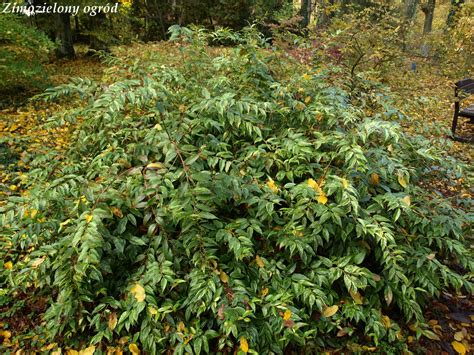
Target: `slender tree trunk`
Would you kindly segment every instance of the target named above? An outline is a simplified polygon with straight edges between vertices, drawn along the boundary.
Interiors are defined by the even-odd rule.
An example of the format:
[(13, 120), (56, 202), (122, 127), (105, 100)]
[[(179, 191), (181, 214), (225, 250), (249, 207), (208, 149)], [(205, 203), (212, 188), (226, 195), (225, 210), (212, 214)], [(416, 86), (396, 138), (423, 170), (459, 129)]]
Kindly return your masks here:
[(430, 33), (432, 30), (432, 26), (436, 1), (437, 0), (428, 0), (427, 2), (423, 4), (422, 9), (425, 15), (425, 17), (423, 31), (424, 34)]
[(78, 38), (80, 34), (80, 26), (78, 16), (74, 16), (74, 25), (73, 40), (77, 42)]
[(302, 28), (306, 29), (308, 26), (310, 22), (311, 18), (311, 0), (301, 0), (300, 16), (302, 16), (301, 24)]
[(406, 0), (405, 5), (405, 19), (411, 22), (414, 18), (416, 14), (417, 9), (419, 2), (419, 0)]
[(56, 38), (60, 43), (56, 51), (58, 57), (64, 57), (71, 58), (75, 57), (75, 53), (73, 44), (73, 40), (70, 22), (70, 14), (66, 13), (55, 14), (56, 26)]
[(400, 9), (404, 12), (404, 22), (400, 32), (400, 36), (402, 40), (402, 46), (403, 50), (406, 50), (408, 45), (407, 41), (408, 33), (414, 21), (420, 0), (405, 0), (404, 6)]
[(456, 15), (461, 8), (462, 6), (465, 2), (465, 0), (451, 0), (451, 8), (447, 18), (446, 24), (448, 28), (452, 27), (455, 23)]
[[(106, 14), (101, 12), (96, 15), (90, 18), (90, 29), (99, 33), (101, 28), (104, 29), (106, 24)], [(102, 51), (109, 52), (108, 44), (99, 37), (93, 34), (90, 38), (89, 49), (93, 51)]]
[[(432, 26), (434, 15), (434, 11), (436, 3), (436, 0), (428, 0), (427, 2), (423, 4), (422, 9), (425, 15), (424, 25), (423, 30), (423, 35), (425, 35), (429, 34), (432, 30)], [(426, 57), (429, 56), (430, 51), (430, 47), (428, 43), (427, 44), (426, 41), (422, 44), (421, 51), (422, 55)]]

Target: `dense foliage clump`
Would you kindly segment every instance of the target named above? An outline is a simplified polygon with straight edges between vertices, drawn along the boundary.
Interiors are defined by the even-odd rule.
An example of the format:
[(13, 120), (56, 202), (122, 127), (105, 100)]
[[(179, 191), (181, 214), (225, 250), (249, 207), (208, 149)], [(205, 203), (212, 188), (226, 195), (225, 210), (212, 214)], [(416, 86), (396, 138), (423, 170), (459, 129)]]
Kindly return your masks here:
[(8, 14), (1, 14), (0, 19), (0, 92), (16, 89), (38, 87), (45, 84), (46, 74), (42, 64), (49, 52), (53, 47), (53, 43), (47, 38), (45, 34), (25, 24), (19, 16)]
[[(393, 119), (394, 111), (380, 111), (367, 118), (362, 108), (353, 106), (347, 93), (326, 83), (323, 72), (292, 63), (265, 47), (263, 40), (250, 29), (231, 37), (240, 44), (233, 49), (207, 50), (208, 34), (174, 26), (171, 37), (180, 40), (178, 56), (170, 63), (151, 51), (140, 60), (109, 58), (111, 68), (102, 84), (79, 79), (44, 93), (46, 101), (77, 94), (85, 104), (57, 118), (56, 125), (66, 121), (81, 121), (67, 156), (52, 152), (33, 161), (31, 171), (22, 177), (28, 193), (11, 197), (0, 218), (1, 259), (0, 285), (5, 291), (3, 300), (26, 291), (47, 301), (44, 328), (49, 337), (75, 348), (91, 343), (104, 348), (124, 336), (151, 354), (170, 348), (178, 352), (215, 352), (221, 349), (280, 353), (287, 348), (321, 349), (348, 335), (366, 334), (375, 344), (382, 339), (395, 343), (403, 335), (397, 322), (412, 322), (420, 334), (434, 336), (424, 325), (421, 309), (424, 299), (448, 287), (473, 289), (468, 277), (451, 268), (453, 262), (472, 272), (472, 253), (465, 247), (464, 236), (470, 220), (465, 213), (417, 185), (426, 174), (441, 173), (448, 168), (427, 141), (406, 136)], [(210, 35), (225, 42), (228, 32), (217, 32)]]

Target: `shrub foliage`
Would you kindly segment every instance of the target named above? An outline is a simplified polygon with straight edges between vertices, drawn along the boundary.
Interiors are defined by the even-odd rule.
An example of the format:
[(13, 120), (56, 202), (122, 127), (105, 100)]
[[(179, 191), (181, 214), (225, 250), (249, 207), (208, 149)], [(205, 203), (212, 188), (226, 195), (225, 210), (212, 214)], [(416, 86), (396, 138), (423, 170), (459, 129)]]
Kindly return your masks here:
[[(472, 256), (463, 242), (469, 216), (418, 185), (421, 177), (449, 168), (427, 142), (407, 136), (391, 118), (393, 112), (378, 112), (367, 118), (362, 108), (352, 106), (347, 93), (326, 83), (325, 74), (284, 59), (281, 54), (264, 48), (264, 41), (249, 28), (239, 35), (223, 31), (207, 34), (201, 30), (172, 27), (172, 37), (180, 43), (176, 60), (168, 64), (160, 54), (148, 53), (141, 62), (109, 57), (110, 70), (103, 84), (80, 79), (47, 91), (42, 98), (48, 101), (78, 95), (84, 104), (55, 119), (58, 125), (65, 120), (82, 122), (66, 155), (54, 153), (36, 158), (23, 180), (28, 193), (11, 197), (2, 209), (0, 236), (2, 260), (11, 264), (0, 272), (0, 284), (12, 297), (22, 291), (48, 300), (44, 326), (49, 336), (76, 347), (81, 342), (109, 344), (125, 335), (151, 354), (170, 348), (178, 352), (214, 352), (224, 348), (279, 353), (289, 347), (314, 349), (333, 344), (336, 334), (366, 333), (374, 341), (395, 341), (401, 334), (397, 322), (414, 322), (420, 334), (431, 335), (423, 325), (421, 306), (425, 298), (449, 287), (473, 289), (469, 279), (452, 269), (452, 261), (472, 271)], [(210, 37), (230, 36), (239, 43), (235, 48), (209, 51), (205, 45)]]

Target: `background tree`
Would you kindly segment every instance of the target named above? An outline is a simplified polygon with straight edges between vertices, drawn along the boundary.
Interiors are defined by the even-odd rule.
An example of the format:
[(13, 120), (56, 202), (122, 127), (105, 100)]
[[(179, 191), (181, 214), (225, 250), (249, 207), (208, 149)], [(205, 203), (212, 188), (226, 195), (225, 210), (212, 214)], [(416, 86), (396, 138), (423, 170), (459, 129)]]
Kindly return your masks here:
[(426, 34), (431, 32), (432, 31), (432, 27), (436, 2), (436, 0), (427, 0), (422, 4), (421, 9), (425, 16), (423, 29), (423, 33)]
[(302, 18), (301, 23), (302, 28), (306, 28), (309, 24), (311, 20), (312, 4), (311, 0), (301, 0), (300, 14)]
[(451, 8), (447, 18), (447, 28), (452, 27), (455, 21), (456, 15), (465, 2), (465, 0), (451, 0)]
[(58, 57), (64, 57), (71, 58), (75, 57), (75, 52), (73, 42), (73, 34), (71, 28), (71, 15), (67, 13), (58, 13), (54, 14), (54, 18), (56, 25), (56, 40), (58, 44), (56, 51)]
[(419, 0), (406, 0), (405, 3), (405, 17), (407, 20), (411, 22), (414, 18), (416, 14), (416, 12), (419, 2)]

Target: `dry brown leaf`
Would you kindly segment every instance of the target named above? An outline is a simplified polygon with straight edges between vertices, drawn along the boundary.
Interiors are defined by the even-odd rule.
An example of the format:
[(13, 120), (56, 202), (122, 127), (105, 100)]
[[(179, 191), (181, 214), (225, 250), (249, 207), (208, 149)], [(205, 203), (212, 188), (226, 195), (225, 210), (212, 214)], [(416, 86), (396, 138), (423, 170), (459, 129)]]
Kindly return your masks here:
[(117, 324), (118, 319), (117, 318), (117, 314), (114, 312), (109, 315), (108, 324), (109, 329), (114, 330)]
[(363, 304), (363, 298), (361, 294), (357, 291), (358, 292), (350, 291), (349, 292), (351, 296), (355, 302), (355, 303), (360, 305)]
[(378, 185), (380, 182), (380, 178), (378, 174), (376, 173), (372, 173), (370, 176), (370, 183), (373, 185)]

